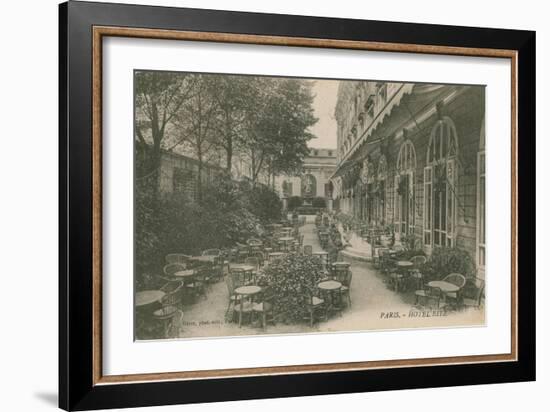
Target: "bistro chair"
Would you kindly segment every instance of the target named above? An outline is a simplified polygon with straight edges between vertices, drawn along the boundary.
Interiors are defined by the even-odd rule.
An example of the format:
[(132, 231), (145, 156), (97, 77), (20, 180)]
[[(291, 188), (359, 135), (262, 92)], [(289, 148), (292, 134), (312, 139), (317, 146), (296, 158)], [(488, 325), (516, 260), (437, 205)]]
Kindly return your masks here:
[(190, 280), (184, 282), (185, 293), (190, 296), (194, 300), (200, 296), (206, 297), (206, 286), (207, 282), (210, 282), (210, 277), (208, 273), (207, 274), (208, 268), (206, 267), (200, 267), (196, 269), (196, 272)]
[(457, 309), (460, 307), (462, 299), (462, 290), (466, 283), (466, 278), (462, 274), (456, 273), (451, 273), (443, 278), (442, 280), (455, 285), (460, 289), (456, 292), (448, 292), (445, 294), (446, 300), (449, 304)]
[(262, 246), (263, 242), (259, 239), (255, 238), (251, 238), (247, 240), (248, 247), (249, 246)]
[(347, 273), (349, 270), (350, 265), (338, 265), (336, 266), (332, 265), (331, 268), (331, 278), (337, 281), (342, 283), (346, 279)]
[(474, 278), (473, 280), (469, 280), (466, 285), (463, 292), (462, 297), (462, 304), (464, 308), (472, 308), (479, 309), (482, 305), (482, 300), (484, 299), (485, 287), (485, 281), (478, 278)]
[(163, 338), (176, 337), (179, 331), (174, 322), (174, 318), (178, 315), (183, 315), (180, 309), (182, 284), (181, 283), (163, 296), (160, 301), (161, 307), (153, 312), (153, 318), (163, 323)]
[(172, 253), (174, 254), (170, 254), (166, 255), (165, 260), (166, 264), (177, 263), (185, 265), (187, 265), (188, 262), (190, 258), (190, 256), (184, 254), (178, 253)]
[(342, 280), (338, 280), (342, 283), (342, 286), (340, 290), (341, 296), (342, 299), (346, 299), (349, 307), (351, 307), (351, 291), (352, 271), (348, 268)]
[(235, 294), (234, 291), (236, 288), (233, 277), (231, 276), (226, 276), (225, 280), (228, 291), (228, 305), (225, 314), (226, 319), (228, 319), (232, 320), (233, 318), (233, 314), (229, 319), (228, 317), (228, 313), (229, 315), (231, 309), (233, 308), (233, 310), (238, 303), (240, 303), (240, 295)]
[[(421, 305), (426, 307), (426, 305), (431, 307), (430, 302), (435, 303), (435, 306), (438, 310), (440, 307), (440, 302), (443, 297), (443, 294), (440, 288), (427, 286), (425, 289), (417, 290), (415, 292), (415, 306)], [(421, 304), (422, 300), (423, 304)]]
[(237, 261), (239, 262), (243, 262), (246, 257), (248, 257), (249, 253), (249, 246), (245, 244), (242, 244), (238, 242), (236, 243), (237, 249)]
[(202, 256), (220, 256), (221, 254), (221, 253), (220, 249), (215, 249), (215, 248), (213, 249), (207, 249), (202, 252)]
[(261, 324), (263, 329), (266, 330), (267, 322), (270, 321), (274, 322), (273, 303), (274, 297), (274, 293), (269, 286), (263, 289), (258, 299), (258, 302), (253, 303), (252, 308), (253, 313), (261, 317)]
[(259, 269), (259, 268), (264, 266), (265, 260), (263, 252), (259, 251), (255, 251), (257, 252), (252, 252), (249, 257), (250, 258), (254, 258), (258, 260), (258, 266), (259, 264), (258, 271)]
[(306, 319), (309, 320), (310, 327), (313, 327), (314, 320), (316, 315), (320, 312), (324, 312), (325, 322), (328, 318), (328, 314), (325, 302), (325, 300), (321, 298), (316, 295), (316, 291), (309, 288), (305, 288), (304, 293), (302, 293), (302, 305), (307, 312), (306, 315)]
[(180, 271), (186, 270), (186, 266), (185, 264), (177, 263), (170, 263), (172, 264), (165, 265), (163, 269), (164, 276), (161, 276), (162, 279), (169, 282), (179, 281), (180, 280), (174, 278), (174, 274)]
[(226, 264), (229, 265), (229, 261), (222, 255), (218, 255), (220, 256), (215, 256), (213, 264), (209, 267), (210, 273), (210, 278), (211, 283), (219, 281), (223, 278), (224, 274), (224, 269)]
[(391, 257), (389, 249), (380, 249), (379, 252), (379, 256), (380, 264), (379, 264), (381, 272), (387, 275), (391, 274), (396, 268), (396, 260)]
[(258, 275), (260, 267), (260, 259), (257, 257), (247, 257), (244, 263), (248, 265), (254, 266), (253, 277), (253, 278), (249, 280), (253, 283)]
[(263, 249), (264, 259), (264, 263), (268, 261), (269, 255), (270, 253), (274, 252), (274, 248), (270, 247), (264, 247)]
[(416, 280), (417, 289), (422, 289), (423, 283), (423, 275), (421, 270), (427, 261), (427, 257), (420, 255), (411, 258), (410, 261), (414, 264), (413, 268), (409, 272), (412, 279)]
[(304, 255), (306, 255), (311, 256), (313, 253), (313, 249), (312, 245), (304, 245), (303, 248)]
[(230, 268), (229, 276), (232, 280), (233, 282), (234, 288), (237, 288), (241, 286), (245, 286), (247, 283), (247, 275), (245, 271), (243, 269), (239, 268)]

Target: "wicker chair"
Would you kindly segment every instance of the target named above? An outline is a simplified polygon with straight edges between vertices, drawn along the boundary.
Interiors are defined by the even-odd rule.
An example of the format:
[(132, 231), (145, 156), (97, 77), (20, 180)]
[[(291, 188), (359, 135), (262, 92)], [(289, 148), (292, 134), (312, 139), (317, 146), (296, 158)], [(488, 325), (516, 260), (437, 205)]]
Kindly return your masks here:
[(442, 280), (452, 284), (459, 288), (457, 292), (447, 292), (445, 295), (447, 304), (455, 308), (456, 309), (460, 309), (462, 304), (462, 295), (463, 289), (466, 283), (466, 278), (462, 274), (456, 273), (451, 273), (443, 278)]
[(390, 274), (392, 270), (394, 270), (395, 266), (395, 262), (391, 257), (389, 251), (390, 250), (386, 248), (382, 248), (378, 250), (379, 258), (378, 256), (379, 262), (379, 267), (382, 273), (386, 274), (386, 275)]
[(485, 287), (485, 281), (479, 278), (475, 278), (468, 281), (463, 293), (462, 298), (462, 303), (464, 308), (472, 308), (479, 309), (482, 305), (482, 300), (484, 299)]
[(308, 319), (311, 327), (312, 327), (315, 319), (315, 315), (320, 312), (324, 312), (325, 322), (328, 318), (328, 314), (326, 305), (324, 299), (317, 296), (315, 291), (308, 288), (307, 287), (302, 295), (302, 303), (303, 307), (307, 310)]
[(244, 263), (246, 264), (254, 267), (254, 269), (252, 273), (252, 279), (249, 279), (247, 283), (255, 283), (257, 276), (258, 278), (260, 267), (261, 267), (260, 262), (260, 258), (256, 257), (250, 257), (250, 256), (246, 258)]
[(163, 337), (167, 338), (170, 337), (177, 337), (180, 327), (174, 324), (174, 320), (179, 314), (181, 320), (182, 313), (180, 308), (181, 306), (181, 299), (182, 283), (180, 283), (174, 287), (173, 282), (170, 291), (165, 294), (160, 300), (161, 308), (154, 311), (153, 314), (153, 318), (163, 323)]
[(260, 258), (256, 256), (250, 256), (246, 258), (244, 263), (248, 265), (254, 266), (254, 271), (256, 272), (259, 270), (260, 266)]
[(423, 289), (423, 275), (421, 271), (422, 267), (426, 264), (427, 258), (424, 256), (419, 255), (413, 257), (410, 259), (413, 264), (413, 268), (409, 271), (412, 279), (416, 280), (417, 289)]
[(205, 250), (202, 252), (202, 256), (220, 256), (221, 254), (221, 253), (220, 249), (215, 249), (209, 249)]
[(235, 289), (236, 288), (246, 285), (247, 283), (247, 275), (246, 273), (243, 269), (239, 268), (231, 268), (229, 272), (229, 276), (232, 280)]
[(178, 253), (172, 253), (174, 254), (170, 254), (166, 255), (165, 260), (166, 264), (177, 263), (185, 265), (187, 265), (188, 262), (190, 258), (190, 256), (184, 254)]
[(304, 255), (306, 255), (311, 256), (313, 252), (313, 247), (310, 245), (304, 245), (303, 247), (303, 251)]
[(240, 301), (240, 296), (234, 293), (234, 291), (236, 288), (233, 277), (231, 276), (226, 276), (225, 280), (228, 291), (228, 304), (225, 315), (226, 319), (228, 319), (232, 320), (233, 316), (232, 315), (229, 319), (228, 316), (229, 312), (230, 314), (230, 310), (233, 306), (233, 310)]
[(164, 266), (163, 270), (164, 276), (161, 276), (162, 279), (166, 281), (171, 282), (179, 281), (181, 279), (175, 279), (174, 274), (180, 271), (186, 270), (186, 266), (185, 264), (177, 263), (172, 263)]
[(194, 299), (200, 296), (206, 297), (206, 283), (209, 279), (208, 273), (205, 273), (205, 267), (198, 267), (195, 274), (190, 280), (184, 282), (184, 293)]
[(429, 305), (430, 302), (434, 302), (438, 310), (440, 307), (440, 302), (443, 296), (441, 289), (437, 287), (431, 287), (427, 286), (426, 288), (415, 291), (415, 306), (419, 305), (422, 299), (424, 301), (424, 305)]
[(351, 291), (352, 271), (348, 268), (342, 280), (338, 280), (342, 283), (342, 286), (340, 290), (340, 292), (342, 299), (346, 299), (349, 307), (351, 307)]
[(274, 297), (273, 291), (267, 286), (261, 293), (258, 297), (258, 301), (252, 304), (252, 310), (255, 315), (261, 316), (261, 326), (265, 331), (268, 321), (274, 321), (273, 307), (274, 307), (273, 301)]
[(374, 252), (373, 253), (373, 263), (374, 267), (380, 269), (381, 267), (381, 258), (383, 254), (388, 252), (390, 250), (387, 248), (377, 247), (373, 247)]

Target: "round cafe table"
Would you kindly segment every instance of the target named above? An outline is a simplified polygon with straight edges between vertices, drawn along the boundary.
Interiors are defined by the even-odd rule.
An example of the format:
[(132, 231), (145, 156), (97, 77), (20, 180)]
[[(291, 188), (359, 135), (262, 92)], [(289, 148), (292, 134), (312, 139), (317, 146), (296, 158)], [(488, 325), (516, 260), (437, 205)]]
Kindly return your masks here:
[(432, 281), (428, 282), (428, 287), (438, 288), (444, 293), (451, 293), (458, 292), (460, 288), (457, 286), (449, 282), (445, 281)]
[(243, 297), (240, 299), (239, 322), (239, 328), (242, 323), (242, 315), (244, 308), (244, 301), (247, 297), (251, 299), (258, 293), (262, 290), (261, 287), (254, 285), (250, 285), (248, 286), (242, 286), (235, 289), (234, 292), (236, 295), (240, 295)]
[(173, 276), (178, 278), (182, 278), (185, 280), (194, 276), (195, 274), (195, 270), (189, 269), (190, 270), (186, 270), (175, 272), (173, 275)]
[(246, 284), (256, 283), (255, 282), (255, 273), (256, 267), (252, 265), (244, 263), (234, 263), (236, 264), (231, 263), (229, 269), (230, 273), (234, 270), (242, 271), (243, 273), (242, 281)]
[(136, 307), (145, 306), (156, 302), (160, 300), (165, 294), (165, 292), (158, 290), (143, 290), (145, 291), (140, 291), (136, 293), (135, 299), (135, 303)]
[(329, 297), (327, 312), (334, 311), (338, 311), (341, 309), (334, 304), (334, 294), (339, 293), (342, 287), (342, 283), (338, 281), (332, 280), (326, 280), (318, 283), (317, 287), (327, 296)]
[(279, 237), (278, 241), (282, 246), (283, 250), (287, 252), (289, 251), (290, 244), (295, 240), (293, 237), (287, 236), (285, 236), (280, 238)]
[(233, 264), (234, 263), (230, 264), (230, 269), (240, 269), (246, 272), (253, 271), (254, 271), (255, 267), (253, 265), (245, 264), (241, 264), (237, 263)]
[(190, 259), (196, 261), (204, 263), (214, 263), (216, 258), (216, 256), (207, 256), (201, 255), (199, 256), (191, 256)]
[(185, 286), (191, 283), (192, 283), (193, 278), (196, 273), (195, 270), (188, 269), (188, 270), (179, 271), (174, 273), (173, 275), (174, 277), (182, 280)]
[(317, 251), (312, 253), (314, 254), (312, 255), (318, 256), (321, 260), (323, 265), (323, 269), (326, 269), (326, 265), (328, 265), (328, 259), (329, 257), (328, 252), (324, 251)]
[(321, 289), (327, 291), (332, 291), (339, 290), (342, 286), (341, 282), (340, 282), (333, 280), (327, 280), (321, 282), (317, 285), (319, 289)]
[(275, 260), (284, 256), (285, 256), (285, 253), (281, 252), (272, 252), (268, 254), (268, 262), (271, 262)]
[(349, 267), (352, 265), (348, 262), (342, 261), (336, 261), (338, 262), (333, 262), (332, 265), (334, 267)]

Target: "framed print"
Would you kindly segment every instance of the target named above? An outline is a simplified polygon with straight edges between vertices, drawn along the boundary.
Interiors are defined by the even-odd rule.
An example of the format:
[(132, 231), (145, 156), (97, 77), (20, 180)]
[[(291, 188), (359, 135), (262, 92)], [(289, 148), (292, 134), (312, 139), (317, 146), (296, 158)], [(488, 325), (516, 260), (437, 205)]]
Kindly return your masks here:
[(534, 266), (535, 32), (174, 8), (77, 2), (60, 4), (60, 408), (79, 410), (535, 380), (535, 287)]

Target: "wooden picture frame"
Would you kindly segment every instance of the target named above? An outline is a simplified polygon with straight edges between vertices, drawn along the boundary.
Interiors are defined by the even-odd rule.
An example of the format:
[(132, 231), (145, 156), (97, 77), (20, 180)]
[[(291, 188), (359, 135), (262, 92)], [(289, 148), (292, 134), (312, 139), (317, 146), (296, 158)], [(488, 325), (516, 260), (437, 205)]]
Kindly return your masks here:
[[(535, 380), (535, 168), (534, 164), (535, 142), (535, 32), (523, 31), (296, 16), (80, 2), (60, 4), (59, 44), (60, 58), (59, 81), (60, 92), (59, 195), (60, 240), (59, 257), (59, 406), (66, 410), (79, 410), (282, 397)], [(304, 365), (106, 376), (102, 372), (102, 272), (102, 182), (109, 177), (102, 174), (102, 40), (105, 36), (287, 46), (489, 57), (510, 59), (512, 70), (512, 103), (510, 117), (512, 136), (511, 180), (512, 184), (512, 241), (511, 352), (506, 354)]]

